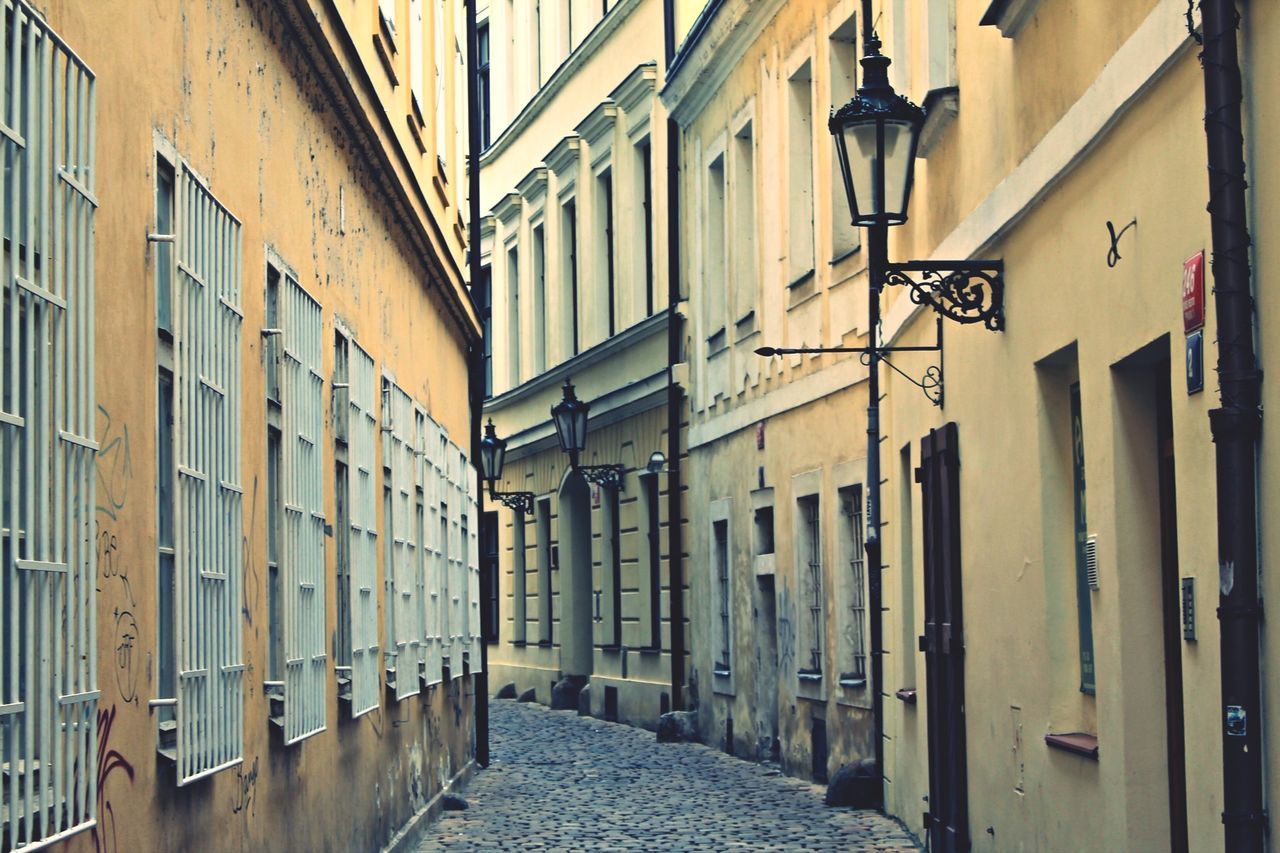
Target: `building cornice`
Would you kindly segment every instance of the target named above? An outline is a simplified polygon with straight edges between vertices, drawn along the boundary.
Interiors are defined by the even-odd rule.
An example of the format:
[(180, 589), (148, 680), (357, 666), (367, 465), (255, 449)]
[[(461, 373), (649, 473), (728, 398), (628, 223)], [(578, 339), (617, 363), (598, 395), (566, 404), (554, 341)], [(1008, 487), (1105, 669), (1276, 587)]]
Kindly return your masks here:
[(655, 91), (657, 74), (656, 62), (649, 62), (639, 66), (617, 87), (610, 94), (610, 99), (615, 102), (619, 110), (625, 114), (632, 111), (644, 100), (651, 97)]
[(557, 68), (548, 80), (523, 107), (520, 112), (480, 156), (481, 169), (495, 159), (519, 137), (542, 111), (564, 88), (567, 84), (609, 41), (611, 37), (640, 6), (643, 0), (620, 0), (592, 30), (573, 52)]
[(357, 48), (332, 0), (318, 5), (307, 0), (288, 0), (277, 5), (289, 40), (295, 42), (327, 97), (327, 103), (334, 109), (362, 157), (376, 176), (394, 214), (408, 233), (428, 272), (428, 280), (442, 291), (450, 313), (456, 322), (465, 341), (479, 341), (481, 333), (478, 312), (466, 285), (466, 277), (451, 249), (445, 227), (432, 212), (423, 187), (417, 181), (405, 150)]
[(511, 192), (504, 196), (494, 205), (492, 213), (496, 221), (505, 225), (519, 214), (524, 200), (518, 192)]
[(681, 128), (686, 128), (716, 94), (747, 50), (756, 40), (783, 4), (783, 0), (724, 0), (711, 3), (706, 7), (683, 44), (669, 69), (660, 96), (670, 115)]
[(494, 234), (496, 230), (496, 220), (494, 215), (491, 214), (480, 217), (480, 234), (482, 238), (491, 238)]
[(579, 136), (589, 147), (594, 145), (607, 133), (615, 129), (617, 120), (618, 110), (616, 103), (607, 99), (597, 106), (575, 129)]
[(535, 167), (516, 185), (516, 192), (528, 203), (536, 202), (544, 196), (547, 188), (547, 166), (540, 165)]
[(575, 133), (567, 136), (558, 142), (544, 158), (544, 163), (549, 170), (558, 175), (572, 168), (576, 163), (579, 153), (581, 141), (579, 136)]
[(654, 335), (665, 331), (669, 309), (664, 309), (598, 344), (567, 361), (550, 368), (538, 376), (485, 402), (484, 408), (485, 414), (497, 414), (509, 407), (543, 391), (549, 387), (561, 384), (570, 375), (581, 373), (599, 363), (622, 354), (625, 350)]

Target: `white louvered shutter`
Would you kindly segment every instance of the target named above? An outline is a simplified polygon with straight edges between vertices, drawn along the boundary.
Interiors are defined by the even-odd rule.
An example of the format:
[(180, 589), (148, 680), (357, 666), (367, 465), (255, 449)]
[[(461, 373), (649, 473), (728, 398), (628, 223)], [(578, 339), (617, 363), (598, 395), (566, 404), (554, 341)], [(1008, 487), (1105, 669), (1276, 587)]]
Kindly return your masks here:
[(24, 2), (8, 2), (0, 23), (0, 138), (5, 162), (0, 174), (0, 224), (3, 228), (4, 277), (0, 288), (0, 623), (0, 850), (32, 850), (91, 827), (96, 817), (94, 787), (97, 781), (97, 650), (94, 529), (96, 461), (94, 370), (94, 76)]
[(350, 486), (348, 503), (351, 529), (350, 552), (349, 604), (351, 617), (352, 667), (352, 717), (358, 717), (378, 707), (380, 686), (378, 624), (376, 585), (377, 571), (377, 530), (376, 439), (378, 424), (375, 412), (376, 376), (374, 361), (364, 350), (353, 344), (350, 349), (349, 380), (349, 436), (348, 450)]
[(293, 743), (324, 730), (326, 721), (325, 683), (327, 668), (325, 617), (325, 557), (323, 460), (319, 444), (323, 432), (322, 309), (291, 276), (286, 278), (283, 308), (283, 350), (281, 362), (282, 450), (281, 488), (284, 502), (284, 537), (280, 554), (283, 583), (285, 682), (284, 711), (284, 742)]
[(185, 785), (243, 760), (243, 641), (240, 609), (242, 576), (241, 395), (240, 225), (184, 163), (178, 184), (177, 235), (178, 281), (174, 313), (175, 451), (179, 485), (175, 522), (178, 662), (176, 759), (178, 785)]

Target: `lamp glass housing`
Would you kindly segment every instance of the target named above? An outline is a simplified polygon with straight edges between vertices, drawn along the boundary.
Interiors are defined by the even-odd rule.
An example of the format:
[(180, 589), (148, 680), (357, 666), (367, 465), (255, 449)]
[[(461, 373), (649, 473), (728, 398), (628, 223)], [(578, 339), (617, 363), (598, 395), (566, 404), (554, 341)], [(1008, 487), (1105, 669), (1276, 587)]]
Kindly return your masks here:
[(854, 226), (899, 225), (907, 220), (917, 147), (924, 116), (922, 109), (889, 91), (888, 93), (860, 94), (831, 117), (830, 124)]
[(497, 437), (494, 423), (490, 420), (485, 429), (485, 433), (481, 440), (479, 453), (483, 478), (491, 485), (501, 478), (505, 461), (506, 441)]
[(563, 391), (563, 399), (552, 408), (551, 412), (561, 450), (572, 455), (580, 454), (585, 448), (589, 405), (577, 398), (572, 384), (566, 381)]

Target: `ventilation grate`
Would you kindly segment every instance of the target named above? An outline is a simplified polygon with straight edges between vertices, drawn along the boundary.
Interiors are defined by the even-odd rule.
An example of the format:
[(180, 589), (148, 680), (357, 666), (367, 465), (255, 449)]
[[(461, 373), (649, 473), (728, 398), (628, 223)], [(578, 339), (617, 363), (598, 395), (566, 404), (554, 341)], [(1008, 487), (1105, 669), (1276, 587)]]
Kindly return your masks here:
[(1090, 589), (1095, 591), (1100, 588), (1097, 546), (1097, 536), (1088, 536), (1084, 544), (1084, 554), (1087, 582)]

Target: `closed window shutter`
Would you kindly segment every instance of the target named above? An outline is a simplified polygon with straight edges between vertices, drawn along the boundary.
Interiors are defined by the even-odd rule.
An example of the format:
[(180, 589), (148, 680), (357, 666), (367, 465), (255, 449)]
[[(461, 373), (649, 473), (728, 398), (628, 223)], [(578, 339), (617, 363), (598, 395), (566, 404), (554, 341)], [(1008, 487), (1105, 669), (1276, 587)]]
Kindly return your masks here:
[(97, 772), (97, 652), (94, 527), (97, 443), (95, 435), (93, 275), (94, 161), (94, 77), (24, 2), (13, 2), (0, 20), (0, 99), (0, 140), (6, 165), (0, 177), (0, 214), (5, 272), (0, 293), (0, 595), (0, 849), (32, 850), (91, 827), (96, 815), (93, 793)]
[(423, 600), (424, 619), (423, 681), (429, 686), (442, 682), (443, 657), (441, 633), (442, 629), (440, 575), (440, 564), (443, 556), (440, 529), (439, 475), (441, 430), (433, 420), (427, 418), (424, 423), (423, 442), (424, 453), (420, 461), (419, 471), (427, 507), (425, 515), (424, 544), (425, 593)]
[(178, 283), (174, 324), (176, 418), (174, 433), (179, 486), (176, 515), (177, 725), (177, 784), (184, 785), (243, 760), (243, 642), (240, 610), (242, 598), (241, 372), (241, 224), (221, 205), (185, 163), (178, 186), (177, 228)]
[(421, 664), (422, 612), (416, 575), (417, 534), (414, 530), (414, 490), (415, 486), (414, 445), (415, 410), (412, 399), (392, 382), (387, 399), (390, 406), (390, 430), (384, 434), (384, 452), (391, 475), (392, 546), (390, 550), (392, 564), (385, 569), (393, 579), (392, 600), (386, 605), (393, 610), (394, 620), (393, 640), (396, 663), (396, 696), (398, 700), (417, 694), (420, 690), (418, 674)]

